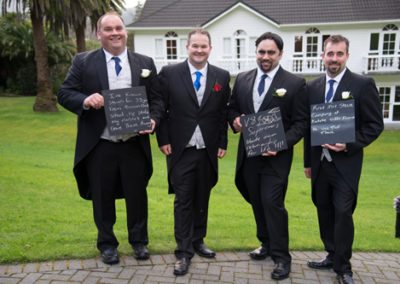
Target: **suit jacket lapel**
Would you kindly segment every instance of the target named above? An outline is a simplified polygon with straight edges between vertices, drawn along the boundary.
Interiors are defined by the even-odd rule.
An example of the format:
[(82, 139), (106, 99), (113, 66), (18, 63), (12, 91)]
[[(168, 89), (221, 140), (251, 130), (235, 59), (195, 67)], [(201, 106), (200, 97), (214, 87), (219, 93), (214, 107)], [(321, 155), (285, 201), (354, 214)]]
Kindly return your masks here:
[(200, 108), (203, 108), (206, 102), (210, 96), (211, 95), (212, 87), (213, 86), (215, 85), (216, 81), (216, 73), (214, 68), (209, 63), (207, 73), (207, 77), (205, 89), (202, 100)]
[(326, 80), (326, 76), (324, 75), (325, 76), (321, 76), (319, 80), (318, 78), (316, 89), (318, 93), (310, 94), (314, 96), (314, 100), (316, 104), (325, 103), (325, 96)]
[(279, 69), (275, 75), (261, 105), (260, 107), (260, 111), (263, 110), (267, 109), (270, 104), (272, 101), (273, 95), (275, 91), (283, 86), (284, 79), (284, 75), (281, 67), (279, 67)]
[(131, 83), (132, 87), (141, 85), (140, 84), (140, 74), (141, 70), (139, 67), (140, 65), (137, 59), (132, 52), (128, 52), (128, 58), (130, 66), (131, 72)]
[(341, 95), (343, 91), (348, 91), (351, 89), (349, 89), (351, 78), (351, 72), (347, 69), (338, 86), (334, 95), (333, 101), (343, 100), (342, 99)]
[(241, 95), (244, 96), (250, 96), (250, 99), (248, 99), (244, 98), (248, 105), (248, 107), (251, 113), (255, 113), (253, 97), (253, 89), (256, 79), (257, 73), (257, 69), (254, 69), (252, 70), (246, 74), (245, 81), (246, 83), (244, 84), (248, 84), (247, 88), (244, 89), (249, 90), (249, 91)]
[(187, 90), (187, 91), (190, 95), (197, 107), (198, 105), (199, 107), (197, 96), (193, 86), (193, 82), (190, 71), (187, 61), (186, 61), (182, 63), (181, 62), (180, 75), (182, 79), (183, 83), (183, 84)]
[(98, 75), (101, 88), (101, 90), (108, 90), (109, 88), (108, 76), (107, 69), (107, 65), (104, 51), (101, 49), (99, 49), (96, 56), (95, 62), (95, 66)]

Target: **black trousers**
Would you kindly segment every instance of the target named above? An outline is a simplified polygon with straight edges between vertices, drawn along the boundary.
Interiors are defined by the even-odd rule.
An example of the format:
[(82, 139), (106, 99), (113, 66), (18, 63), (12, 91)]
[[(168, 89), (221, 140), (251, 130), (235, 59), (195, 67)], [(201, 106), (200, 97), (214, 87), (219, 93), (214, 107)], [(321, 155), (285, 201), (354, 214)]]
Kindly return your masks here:
[(257, 237), (267, 248), (272, 258), (276, 262), (291, 263), (291, 258), (289, 251), (288, 213), (285, 208), (284, 202), (287, 188), (287, 179), (282, 179), (270, 165), (270, 160), (266, 157), (253, 157), (245, 160), (242, 173), (248, 190), (257, 228)]
[(191, 258), (194, 254), (193, 243), (202, 243), (207, 231), (208, 207), (209, 199), (212, 186), (211, 180), (215, 180), (215, 174), (206, 149), (198, 150), (194, 147), (184, 149), (182, 156), (170, 173), (170, 180), (175, 193), (174, 208), (174, 228), (175, 238), (177, 245), (175, 252), (176, 258), (187, 257)]
[(354, 234), (353, 213), (357, 197), (355, 193), (346, 183), (337, 170), (333, 162), (328, 162), (324, 159), (321, 163), (321, 165), (317, 179), (315, 180), (314, 189), (315, 204), (317, 209), (321, 240), (323, 241), (325, 249), (328, 253), (328, 257), (334, 260), (334, 271), (340, 274), (345, 273), (351, 273), (351, 268), (350, 259), (352, 255), (352, 246), (354, 238)]
[(115, 143), (105, 140), (101, 140), (87, 158), (87, 168), (89, 176), (92, 193), (92, 199), (94, 219), (98, 232), (97, 246), (99, 250), (112, 247), (117, 247), (119, 243), (113, 231), (113, 226), (116, 221), (115, 199), (117, 189), (122, 188), (126, 206), (128, 237), (130, 244), (140, 243), (147, 244), (148, 240), (147, 225), (148, 215), (147, 194), (146, 189), (148, 181), (145, 178), (147, 160), (137, 139), (134, 138), (125, 142)]

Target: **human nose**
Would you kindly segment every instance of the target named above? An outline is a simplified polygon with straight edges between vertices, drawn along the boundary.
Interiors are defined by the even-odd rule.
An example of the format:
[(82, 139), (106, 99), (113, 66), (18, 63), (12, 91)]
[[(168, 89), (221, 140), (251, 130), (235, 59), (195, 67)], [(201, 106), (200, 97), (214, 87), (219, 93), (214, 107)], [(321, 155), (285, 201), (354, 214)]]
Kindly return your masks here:
[(261, 59), (263, 60), (267, 60), (270, 59), (270, 55), (266, 52), (265, 53), (261, 55)]
[(339, 55), (337, 54), (333, 54), (332, 58), (330, 58), (334, 61), (337, 61), (339, 57)]

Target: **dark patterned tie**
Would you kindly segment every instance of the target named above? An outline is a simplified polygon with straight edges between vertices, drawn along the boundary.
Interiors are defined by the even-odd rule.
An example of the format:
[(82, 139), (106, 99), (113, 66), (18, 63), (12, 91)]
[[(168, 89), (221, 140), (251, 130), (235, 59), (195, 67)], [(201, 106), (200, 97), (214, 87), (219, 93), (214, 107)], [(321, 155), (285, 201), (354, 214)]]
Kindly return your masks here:
[(258, 87), (258, 92), (260, 97), (263, 93), (265, 88), (265, 80), (268, 76), (267, 74), (263, 74), (261, 77)]
[(118, 76), (122, 68), (120, 64), (121, 61), (119, 57), (112, 57), (112, 58), (115, 62), (115, 67), (116, 75)]

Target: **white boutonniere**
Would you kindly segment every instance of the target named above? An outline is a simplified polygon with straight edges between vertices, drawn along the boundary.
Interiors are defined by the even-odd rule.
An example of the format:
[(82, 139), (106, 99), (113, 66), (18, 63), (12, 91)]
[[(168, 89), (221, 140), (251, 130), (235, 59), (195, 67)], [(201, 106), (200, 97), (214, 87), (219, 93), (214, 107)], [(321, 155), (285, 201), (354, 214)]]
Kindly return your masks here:
[(346, 91), (342, 92), (342, 99), (344, 100), (351, 99), (352, 97), (351, 92), (349, 91)]
[(282, 97), (286, 94), (287, 90), (283, 88), (278, 88), (280, 89), (276, 89), (274, 94), (272, 95), (278, 97)]
[(141, 73), (141, 77), (143, 78), (147, 78), (151, 73), (151, 70), (147, 69), (142, 69)]

